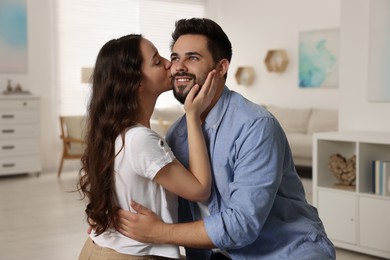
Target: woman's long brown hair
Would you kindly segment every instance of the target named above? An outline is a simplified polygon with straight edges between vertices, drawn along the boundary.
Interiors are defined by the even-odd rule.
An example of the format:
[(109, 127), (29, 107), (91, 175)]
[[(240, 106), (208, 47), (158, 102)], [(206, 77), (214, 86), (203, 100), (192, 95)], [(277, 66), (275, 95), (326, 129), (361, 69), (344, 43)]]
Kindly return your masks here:
[(87, 197), (88, 201), (85, 211), (90, 225), (98, 236), (108, 229), (116, 226), (116, 211), (118, 207), (115, 190), (114, 164), (115, 158), (115, 141), (118, 136), (122, 135), (122, 149), (124, 144), (124, 134), (127, 128), (136, 124), (139, 107), (137, 96), (137, 90), (142, 77), (141, 69), (143, 61), (142, 54), (140, 50), (141, 35), (132, 34), (108, 42), (103, 46), (98, 54), (92, 78), (92, 94), (89, 102), (87, 119), (86, 142), (86, 148), (82, 158), (82, 167), (79, 173), (78, 189), (82, 194), (83, 198)]

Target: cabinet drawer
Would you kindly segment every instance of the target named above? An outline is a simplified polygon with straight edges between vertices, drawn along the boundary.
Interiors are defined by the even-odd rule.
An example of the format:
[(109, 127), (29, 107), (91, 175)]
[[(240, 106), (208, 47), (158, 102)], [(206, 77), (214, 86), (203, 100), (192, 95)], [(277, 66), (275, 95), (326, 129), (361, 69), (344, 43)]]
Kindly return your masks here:
[(35, 155), (33, 156), (22, 156), (14, 157), (0, 158), (0, 175), (12, 174), (21, 173), (26, 173), (41, 172), (41, 160), (39, 155)]
[(0, 157), (7, 156), (23, 155), (30, 154), (38, 154), (40, 150), (39, 147), (40, 145), (38, 139), (20, 139), (16, 140), (0, 140)]
[(0, 111), (0, 125), (8, 125), (24, 123), (35, 123), (39, 122), (39, 115), (38, 111), (34, 110), (4, 110)]
[(360, 220), (360, 241), (361, 245), (372, 249), (376, 249), (385, 251), (390, 253), (390, 200), (386, 198), (381, 199), (375, 198), (376, 199), (370, 198), (361, 197), (359, 202)]
[(3, 139), (10, 139), (26, 137), (37, 137), (40, 135), (39, 130), (40, 132), (39, 125), (37, 124), (32, 124), (30, 125), (13, 125), (7, 126), (1, 125), (0, 128), (0, 140)]
[(17, 100), (4, 100), (2, 99), (0, 103), (0, 108), (1, 110), (8, 109), (31, 109), (35, 108), (35, 109), (39, 108), (39, 100), (34, 100), (21, 98)]
[(318, 197), (318, 207), (319, 215), (322, 220), (324, 224), (325, 230), (328, 235), (330, 239), (348, 243), (352, 244), (356, 244), (356, 231), (357, 227), (356, 212), (356, 198), (354, 195), (350, 195), (346, 193), (342, 193), (335, 191), (331, 191), (319, 190)]

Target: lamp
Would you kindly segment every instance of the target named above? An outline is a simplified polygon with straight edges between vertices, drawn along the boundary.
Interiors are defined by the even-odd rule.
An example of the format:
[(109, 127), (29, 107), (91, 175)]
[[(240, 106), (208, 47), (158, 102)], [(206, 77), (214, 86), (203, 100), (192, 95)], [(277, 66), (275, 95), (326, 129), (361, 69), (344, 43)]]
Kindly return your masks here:
[(93, 72), (93, 68), (91, 67), (85, 67), (81, 68), (81, 83), (91, 83), (91, 79)]

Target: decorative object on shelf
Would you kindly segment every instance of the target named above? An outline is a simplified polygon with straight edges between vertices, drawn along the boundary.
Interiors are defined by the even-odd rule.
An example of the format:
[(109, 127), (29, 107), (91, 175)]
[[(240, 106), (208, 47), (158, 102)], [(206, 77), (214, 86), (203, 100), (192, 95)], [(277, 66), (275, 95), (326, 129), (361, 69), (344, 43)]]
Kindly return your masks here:
[(339, 79), (339, 29), (328, 29), (324, 30), (319, 30), (315, 31), (301, 32), (299, 36), (299, 87), (304, 88), (337, 88)]
[(13, 90), (11, 83), (11, 82), (10, 78), (7, 82), (6, 91), (8, 92), (12, 92)]
[(379, 195), (390, 196), (390, 160), (375, 160), (372, 162), (373, 168), (373, 173), (372, 171), (373, 181), (373, 194)]
[(23, 92), (21, 85), (18, 83), (15, 87), (14, 91), (19, 93), (22, 92)]
[(356, 155), (354, 155), (349, 159), (347, 159), (343, 156), (337, 153), (332, 155), (331, 154), (329, 161), (329, 168), (333, 174), (337, 179), (340, 182), (336, 185), (354, 186), (354, 184), (356, 177)]
[(264, 62), (266, 66), (268, 71), (271, 72), (281, 73), (285, 71), (289, 62), (288, 56), (286, 51), (282, 49), (275, 49), (273, 50), (269, 50), (266, 55)]
[(13, 88), (10, 80), (7, 81), (6, 91), (3, 91), (3, 94), (6, 95), (24, 94), (32, 94), (28, 91), (24, 91), (19, 83)]
[(255, 75), (254, 69), (250, 66), (245, 66), (243, 67), (238, 67), (236, 72), (235, 75), (236, 80), (239, 85), (243, 85), (248, 86), (252, 84), (254, 79)]

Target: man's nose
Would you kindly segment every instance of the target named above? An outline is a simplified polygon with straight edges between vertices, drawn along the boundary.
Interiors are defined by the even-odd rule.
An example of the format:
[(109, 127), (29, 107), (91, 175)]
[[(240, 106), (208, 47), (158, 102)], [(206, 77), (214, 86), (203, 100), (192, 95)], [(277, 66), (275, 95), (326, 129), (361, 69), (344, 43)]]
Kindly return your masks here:
[(187, 67), (185, 66), (184, 62), (180, 61), (175, 61), (177, 62), (173, 62), (171, 68), (172, 68), (176, 71), (187, 71)]

